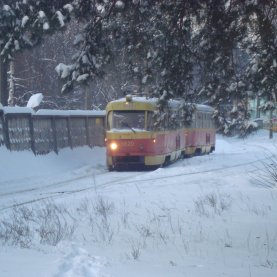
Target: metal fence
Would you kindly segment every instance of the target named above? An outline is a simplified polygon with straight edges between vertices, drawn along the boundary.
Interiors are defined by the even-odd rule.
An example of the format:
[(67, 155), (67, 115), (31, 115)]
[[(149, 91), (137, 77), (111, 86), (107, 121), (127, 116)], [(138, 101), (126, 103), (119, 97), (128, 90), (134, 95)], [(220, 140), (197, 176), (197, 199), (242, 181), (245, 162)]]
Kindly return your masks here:
[(104, 138), (105, 129), (104, 123), (105, 111), (72, 111), (42, 110), (35, 112), (33, 110), (25, 108), (15, 108), (5, 107), (0, 110), (0, 146), (5, 145), (9, 150), (14, 151), (32, 150), (34, 154), (45, 154), (55, 150), (56, 154), (61, 149), (68, 147), (72, 148), (80, 146), (87, 146), (92, 147), (105, 145)]

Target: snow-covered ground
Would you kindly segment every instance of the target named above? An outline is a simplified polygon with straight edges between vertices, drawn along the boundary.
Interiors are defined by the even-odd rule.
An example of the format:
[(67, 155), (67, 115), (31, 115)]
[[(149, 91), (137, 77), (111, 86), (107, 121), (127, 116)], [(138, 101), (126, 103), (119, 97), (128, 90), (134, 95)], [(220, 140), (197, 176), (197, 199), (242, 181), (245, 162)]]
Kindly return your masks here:
[(215, 277), (219, 276), (258, 277), (277, 276), (277, 188), (269, 186), (268, 182), (262, 181), (264, 164), (272, 163), (271, 156), (277, 152), (276, 133), (274, 140), (269, 140), (267, 132), (262, 131), (246, 139), (217, 137), (216, 151), (212, 154), (178, 161), (169, 167), (145, 172), (108, 172), (105, 166), (105, 148), (80, 148), (73, 150), (66, 149), (59, 153), (36, 157), (30, 152), (10, 152), (0, 147), (0, 277), (18, 276), (27, 277), (35, 276), (148, 277), (167, 277), (196, 276)]

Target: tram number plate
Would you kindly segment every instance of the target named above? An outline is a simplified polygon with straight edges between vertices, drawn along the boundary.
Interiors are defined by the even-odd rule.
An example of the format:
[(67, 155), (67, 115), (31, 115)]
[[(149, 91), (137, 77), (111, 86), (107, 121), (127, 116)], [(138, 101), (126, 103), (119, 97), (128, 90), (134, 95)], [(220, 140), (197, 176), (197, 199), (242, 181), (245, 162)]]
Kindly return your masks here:
[(133, 145), (135, 144), (134, 141), (123, 141), (122, 144), (122, 146), (129, 147), (135, 146)]

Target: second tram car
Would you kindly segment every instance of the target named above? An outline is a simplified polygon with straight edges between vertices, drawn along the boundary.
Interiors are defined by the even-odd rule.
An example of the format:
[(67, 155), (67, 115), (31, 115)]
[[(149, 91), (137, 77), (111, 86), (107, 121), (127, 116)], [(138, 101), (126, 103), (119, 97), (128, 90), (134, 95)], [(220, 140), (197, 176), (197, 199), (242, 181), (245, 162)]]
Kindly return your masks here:
[(107, 165), (109, 170), (118, 169), (146, 167), (157, 167), (168, 164), (182, 157), (210, 153), (215, 150), (215, 134), (216, 130), (212, 116), (214, 110), (210, 107), (205, 105), (195, 105), (195, 109), (192, 115), (192, 120), (190, 125), (178, 124), (173, 127), (168, 124), (168, 116), (172, 112), (176, 111), (179, 102), (175, 100), (169, 101), (169, 112), (159, 127), (155, 127), (154, 113), (158, 108), (158, 100), (128, 95), (124, 98), (110, 102), (106, 108), (106, 134), (107, 156)]

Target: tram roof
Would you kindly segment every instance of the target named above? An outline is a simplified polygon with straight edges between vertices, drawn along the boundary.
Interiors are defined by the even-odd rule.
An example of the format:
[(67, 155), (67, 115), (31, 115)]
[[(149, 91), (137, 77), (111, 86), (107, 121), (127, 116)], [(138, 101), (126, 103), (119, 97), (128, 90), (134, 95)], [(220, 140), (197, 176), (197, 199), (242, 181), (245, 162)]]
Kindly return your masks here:
[[(120, 103), (121, 104), (132, 103), (141, 104), (140, 106), (143, 111), (143, 109), (148, 109), (152, 110), (156, 109), (159, 99), (157, 98), (151, 98), (140, 96), (127, 95), (126, 97), (115, 100), (112, 101), (108, 103), (107, 108), (108, 109), (115, 109), (121, 107)], [(198, 110), (204, 112), (213, 112), (214, 109), (212, 107), (202, 104), (195, 104), (196, 110)], [(172, 99), (168, 101), (169, 105), (172, 109), (178, 109), (181, 103), (181, 100), (176, 100)], [(128, 106), (121, 106), (125, 108), (123, 109), (128, 109)]]

